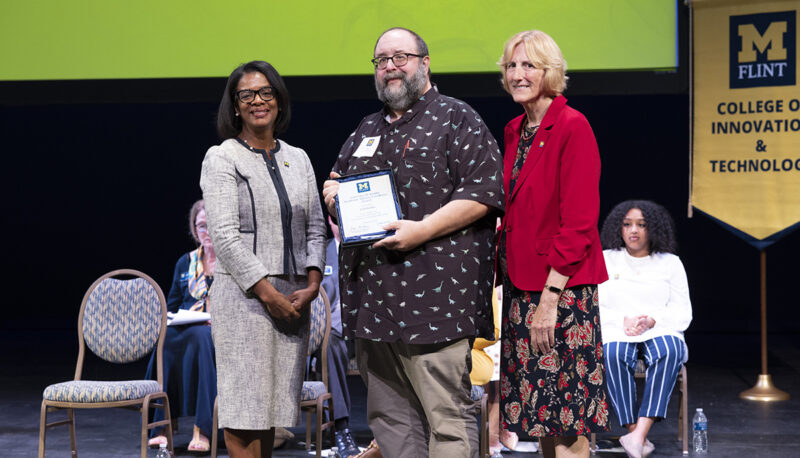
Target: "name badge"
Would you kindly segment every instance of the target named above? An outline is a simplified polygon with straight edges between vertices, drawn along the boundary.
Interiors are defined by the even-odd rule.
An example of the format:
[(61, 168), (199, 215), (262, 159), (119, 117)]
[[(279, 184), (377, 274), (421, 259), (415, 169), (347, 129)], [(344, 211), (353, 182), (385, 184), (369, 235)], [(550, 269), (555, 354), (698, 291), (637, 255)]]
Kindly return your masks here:
[(372, 157), (377, 149), (381, 136), (376, 136), (374, 137), (365, 137), (355, 152), (354, 151), (353, 157)]
[(332, 275), (333, 271), (332, 266), (330, 265), (326, 265), (324, 269), (324, 275), (327, 276)]

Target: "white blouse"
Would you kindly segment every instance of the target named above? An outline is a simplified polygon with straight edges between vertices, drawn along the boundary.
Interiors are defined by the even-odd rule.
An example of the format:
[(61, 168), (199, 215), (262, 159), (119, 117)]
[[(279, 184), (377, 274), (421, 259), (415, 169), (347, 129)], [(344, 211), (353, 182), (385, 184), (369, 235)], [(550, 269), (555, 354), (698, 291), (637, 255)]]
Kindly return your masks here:
[[(684, 340), (683, 332), (689, 325), (692, 319), (692, 312), (689, 294), (687, 277), (683, 265), (677, 256), (667, 253), (657, 253), (639, 258), (631, 256), (625, 248), (603, 251), (609, 277), (607, 281), (599, 285), (598, 291), (602, 337), (604, 343), (616, 341), (627, 342), (642, 342), (658, 336), (671, 335)], [(627, 336), (624, 331), (623, 318), (644, 315), (652, 317), (656, 323), (654, 327), (637, 336)]]

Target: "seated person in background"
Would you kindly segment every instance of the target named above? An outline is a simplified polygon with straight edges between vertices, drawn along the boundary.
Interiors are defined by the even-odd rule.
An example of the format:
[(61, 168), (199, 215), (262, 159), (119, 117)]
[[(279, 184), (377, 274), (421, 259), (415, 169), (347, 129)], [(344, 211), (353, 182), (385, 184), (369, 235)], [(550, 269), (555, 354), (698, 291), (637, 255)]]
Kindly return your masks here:
[[(332, 395), (335, 419), (335, 431), (336, 445), (343, 458), (359, 455), (360, 450), (354, 440), (349, 429), (349, 413), (351, 409), (351, 402), (346, 378), (349, 359), (346, 344), (342, 335), (342, 325), (339, 290), (338, 261), (338, 251), (340, 240), (339, 227), (328, 216), (328, 221), (334, 237), (327, 241), (326, 256), (326, 264), (321, 285), (328, 296), (331, 307), (331, 331), (328, 348), (329, 389)], [(321, 361), (321, 357), (317, 354), (317, 361)]]
[(495, 329), (495, 341), (490, 341), (480, 338), (476, 338), (473, 344), (472, 355), (472, 369), (470, 376), (472, 384), (484, 386), (489, 397), (488, 402), (489, 430), (489, 450), (492, 455), (499, 453), (504, 445), (510, 450), (515, 450), (518, 440), (517, 434), (500, 428), (499, 415), (499, 401), (500, 333), (501, 310), (499, 305), (502, 297), (502, 286), (495, 287), (492, 303)]
[[(171, 418), (195, 416), (193, 436), (188, 446), (188, 451), (205, 452), (209, 450), (209, 436), (212, 430), (213, 404), (217, 394), (217, 381), (214, 346), (212, 341), (210, 322), (167, 327), (163, 352), (163, 374), (164, 388), (169, 396)], [(176, 264), (172, 283), (167, 300), (168, 311), (175, 313), (180, 309), (208, 312), (208, 291), (212, 282), (216, 258), (212, 243), (207, 231), (206, 218), (203, 200), (198, 200), (191, 208), (189, 218), (190, 232), (198, 248), (180, 257)], [(162, 430), (153, 430), (148, 445), (155, 446), (167, 442)], [(155, 357), (151, 356), (146, 378), (156, 380)], [(160, 408), (154, 412), (155, 421), (163, 419), (164, 413)]]
[[(679, 373), (688, 356), (683, 334), (691, 322), (692, 314), (686, 273), (680, 259), (675, 255), (677, 248), (672, 218), (662, 206), (650, 201), (631, 200), (617, 204), (603, 223), (601, 238), (609, 280), (599, 286), (600, 315), (609, 393), (620, 423), (630, 432), (619, 439), (629, 457), (637, 458), (649, 455), (655, 448), (646, 436), (654, 422), (666, 417), (668, 402)], [(641, 353), (647, 368), (644, 394), (637, 414), (634, 376), (637, 360)]]
[(486, 385), (494, 380), (499, 380), (499, 360), (494, 360), (486, 350), (490, 347), (497, 344), (500, 336), (500, 312), (496, 286), (492, 301), (494, 324), (494, 340), (489, 340), (477, 337), (473, 343), (471, 354), (472, 362), (472, 368), (470, 374), (470, 379), (472, 384), (482, 386)]

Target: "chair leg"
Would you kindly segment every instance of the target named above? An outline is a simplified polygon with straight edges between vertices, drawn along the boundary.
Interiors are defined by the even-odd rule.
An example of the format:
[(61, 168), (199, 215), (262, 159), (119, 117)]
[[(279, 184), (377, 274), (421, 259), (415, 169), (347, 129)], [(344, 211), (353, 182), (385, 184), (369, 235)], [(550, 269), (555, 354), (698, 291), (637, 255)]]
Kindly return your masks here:
[(324, 401), (317, 399), (316, 414), (316, 458), (321, 458), (322, 442), (322, 429), (324, 410)]
[(330, 432), (330, 436), (331, 444), (336, 444), (335, 435), (336, 430), (335, 423), (335, 419), (333, 401), (332, 395), (327, 399), (328, 419), (331, 425), (329, 426)]
[[(150, 394), (145, 397), (141, 409), (141, 418), (142, 426), (140, 440), (141, 458), (147, 458), (148, 445), (147, 444), (150, 429), (156, 427), (150, 424), (150, 408), (153, 406), (162, 408), (164, 412), (164, 418), (167, 442), (167, 447), (170, 452), (174, 454), (172, 421), (169, 406), (169, 402), (166, 393), (162, 392), (154, 395)], [(157, 400), (160, 400), (161, 404), (157, 404)]]
[[(678, 428), (677, 441), (681, 442), (683, 437), (683, 416), (684, 418), (683, 405), (682, 407), (684, 394), (682, 389), (679, 389), (678, 394), (679, 394), (678, 415)], [(680, 380), (677, 382), (680, 383)]]
[(171, 414), (168, 397), (166, 393), (163, 393), (163, 408), (165, 415), (165, 419), (169, 421), (166, 426), (167, 435), (166, 435), (168, 443), (168, 449), (171, 455), (174, 456), (173, 427), (173, 420)]
[(682, 366), (680, 373), (680, 381), (681, 401), (679, 418), (681, 422), (679, 428), (682, 433), (683, 448), (682, 455), (689, 455), (688, 444), (688, 387), (687, 372), (685, 366)]
[(480, 402), (480, 413), (481, 419), (479, 441), (480, 439), (479, 448), (481, 458), (490, 458), (489, 449), (489, 434), (488, 427), (489, 423), (488, 414), (488, 394), (484, 393)]
[(217, 458), (218, 440), (218, 395), (215, 399), (213, 407), (212, 433), (211, 444), (211, 458)]
[(67, 412), (69, 423), (69, 429), (71, 448), (73, 457), (77, 457), (76, 436), (75, 417), (74, 413), (74, 409), (68, 409)]
[(311, 415), (311, 411), (307, 411), (306, 414), (306, 427), (306, 450), (310, 450), (311, 442), (311, 422), (312, 418)]
[(48, 428), (65, 424), (69, 425), (70, 444), (71, 450), (70, 456), (74, 458), (77, 456), (74, 409), (66, 408), (67, 419), (63, 420), (58, 420), (48, 424), (47, 419), (49, 412), (61, 410), (58, 408), (49, 406), (46, 400), (43, 400), (40, 413), (39, 449), (38, 454), (38, 458), (44, 458), (46, 446), (46, 433)]
[(45, 454), (46, 431), (47, 415), (47, 407), (46, 400), (43, 400), (41, 408), (40, 417), (39, 444), (38, 454), (38, 458), (44, 458)]
[(147, 458), (148, 441), (149, 423), (149, 411), (150, 405), (153, 401), (148, 394), (142, 404), (141, 413), (140, 449), (140, 454), (141, 458)]

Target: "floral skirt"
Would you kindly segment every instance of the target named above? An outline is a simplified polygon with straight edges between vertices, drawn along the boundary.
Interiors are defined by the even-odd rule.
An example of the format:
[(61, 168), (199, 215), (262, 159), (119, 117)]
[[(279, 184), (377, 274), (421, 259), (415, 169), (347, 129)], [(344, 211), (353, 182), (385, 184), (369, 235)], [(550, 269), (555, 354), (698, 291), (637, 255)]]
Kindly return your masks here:
[(530, 324), (542, 292), (529, 292), (515, 288), (503, 268), (502, 350), (500, 379), (501, 401), (501, 421), (505, 429), (528, 437), (585, 435), (609, 430), (608, 406), (596, 285), (584, 285), (565, 289), (558, 304), (558, 314), (555, 332), (555, 344), (550, 353), (541, 354), (530, 345)]

